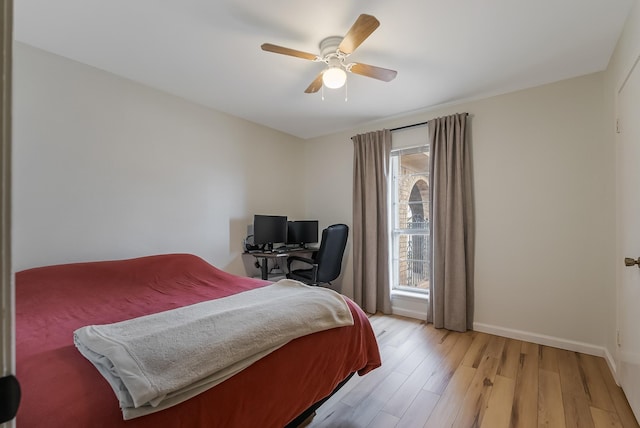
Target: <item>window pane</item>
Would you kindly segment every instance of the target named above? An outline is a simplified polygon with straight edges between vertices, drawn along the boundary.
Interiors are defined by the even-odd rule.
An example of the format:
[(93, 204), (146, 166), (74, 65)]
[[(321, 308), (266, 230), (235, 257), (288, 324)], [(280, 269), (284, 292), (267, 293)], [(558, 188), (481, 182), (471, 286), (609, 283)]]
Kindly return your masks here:
[(429, 209), (428, 204), (428, 154), (424, 152), (398, 156), (399, 160), (398, 170), (395, 176), (396, 183), (393, 188), (397, 189), (397, 200), (395, 206), (397, 221), (393, 223), (402, 229), (420, 227), (424, 224), (428, 214)]
[(394, 245), (394, 251), (393, 264), (395, 272), (395, 279), (394, 283), (396, 288), (409, 288), (418, 291), (424, 291), (428, 290), (429, 284), (429, 258), (427, 242), (428, 242), (428, 234), (398, 233), (394, 235), (394, 240), (397, 245)]

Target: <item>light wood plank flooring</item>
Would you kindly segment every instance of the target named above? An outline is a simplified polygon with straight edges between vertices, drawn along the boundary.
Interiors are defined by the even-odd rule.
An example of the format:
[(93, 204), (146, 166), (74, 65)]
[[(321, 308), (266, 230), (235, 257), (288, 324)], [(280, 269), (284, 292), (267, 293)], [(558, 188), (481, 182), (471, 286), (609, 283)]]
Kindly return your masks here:
[(414, 428), (474, 427), (489, 428), (514, 427), (558, 427), (562, 428), (639, 427), (622, 391), (616, 384), (604, 359), (588, 355), (477, 332), (459, 333), (436, 329), (422, 322), (402, 317), (375, 315), (371, 319), (381, 350), (383, 366), (362, 377), (355, 376), (316, 412), (308, 427), (381, 428), (401, 427)]

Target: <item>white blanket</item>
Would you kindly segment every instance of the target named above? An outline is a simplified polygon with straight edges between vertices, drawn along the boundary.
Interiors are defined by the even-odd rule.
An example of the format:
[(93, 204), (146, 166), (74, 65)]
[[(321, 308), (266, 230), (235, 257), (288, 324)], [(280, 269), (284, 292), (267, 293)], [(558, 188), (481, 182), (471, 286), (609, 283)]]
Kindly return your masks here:
[(332, 328), (353, 324), (351, 312), (341, 295), (327, 288), (308, 286), (293, 280), (282, 280), (274, 284), (218, 299), (108, 325), (93, 325), (82, 327), (74, 332), (74, 341), (79, 351), (93, 363), (110, 384), (119, 399), (125, 420), (173, 406), (216, 385), (297, 337)]

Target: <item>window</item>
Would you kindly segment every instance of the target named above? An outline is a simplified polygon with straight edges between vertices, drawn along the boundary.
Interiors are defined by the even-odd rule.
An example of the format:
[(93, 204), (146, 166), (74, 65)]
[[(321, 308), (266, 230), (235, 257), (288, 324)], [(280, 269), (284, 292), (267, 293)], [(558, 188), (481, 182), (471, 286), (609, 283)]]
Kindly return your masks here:
[(429, 162), (428, 145), (416, 148), (392, 151), (390, 161), (391, 172), (390, 179), (392, 240), (391, 244), (392, 276), (392, 289), (427, 294), (429, 289), (429, 273), (430, 257), (428, 244), (429, 236), (429, 180), (428, 176)]

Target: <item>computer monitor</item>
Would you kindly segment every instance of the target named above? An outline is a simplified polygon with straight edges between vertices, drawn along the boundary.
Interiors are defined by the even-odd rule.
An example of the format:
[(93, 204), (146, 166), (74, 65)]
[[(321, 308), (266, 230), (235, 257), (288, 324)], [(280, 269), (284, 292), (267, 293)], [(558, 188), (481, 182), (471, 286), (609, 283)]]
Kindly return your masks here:
[(318, 243), (318, 220), (304, 220), (302, 221), (289, 221), (288, 223), (287, 244), (298, 244), (304, 246), (310, 243)]
[(254, 233), (253, 239), (254, 245), (265, 246), (265, 250), (272, 250), (274, 243), (285, 243), (287, 240), (287, 216), (259, 215), (254, 215), (253, 229)]

